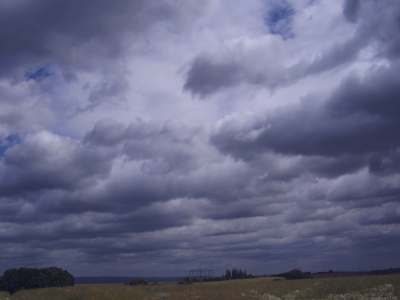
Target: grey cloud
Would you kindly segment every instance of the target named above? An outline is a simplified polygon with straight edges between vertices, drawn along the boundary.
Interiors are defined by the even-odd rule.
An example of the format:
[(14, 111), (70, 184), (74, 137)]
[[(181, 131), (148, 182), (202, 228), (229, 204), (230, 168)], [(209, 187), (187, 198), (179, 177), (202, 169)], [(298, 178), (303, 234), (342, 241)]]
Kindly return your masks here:
[[(129, 84), (125, 78), (124, 79), (124, 74), (120, 74), (115, 70), (113, 76), (107, 76), (100, 82), (95, 85), (92, 89), (88, 98), (89, 104), (85, 107), (77, 110), (81, 112), (91, 110), (100, 105), (105, 103), (110, 104), (116, 104), (122, 100), (124, 93), (129, 89)], [(112, 72), (111, 70), (108, 71)]]
[(81, 1), (57, 1), (41, 0), (33, 2), (20, 0), (11, 2), (5, 1), (0, 2), (0, 38), (2, 45), (0, 52), (0, 65), (2, 78), (10, 72), (15, 72), (18, 67), (35, 66), (50, 63), (54, 63), (63, 67), (66, 73), (73, 72), (73, 68), (86, 69), (97, 69), (97, 58), (113, 59), (121, 55), (126, 44), (126, 37), (144, 32), (156, 22), (171, 21), (178, 23), (189, 15), (194, 16), (201, 13), (201, 9), (190, 2), (186, 2), (177, 7), (175, 3), (137, 0), (133, 1), (121, 0), (111, 2), (87, 0)]
[[(253, 57), (253, 59), (259, 59), (261, 64), (257, 67), (250, 65), (240, 56), (233, 62), (221, 62), (211, 57), (204, 56), (196, 58), (191, 64), (189, 70), (186, 75), (186, 80), (184, 86), (184, 91), (189, 91), (194, 95), (198, 95), (203, 98), (213, 94), (221, 90), (239, 85), (245, 83), (273, 88), (292, 84), (306, 76), (318, 74), (332, 69), (336, 67), (350, 62), (357, 58), (361, 49), (370, 41), (361, 36), (357, 36), (349, 40), (333, 46), (314, 58), (312, 61), (302, 60), (286, 68), (279, 66), (279, 58), (277, 62), (269, 61), (268, 57)], [(246, 54), (249, 58), (254, 54), (250, 52)], [(269, 49), (266, 48), (264, 53), (268, 53)]]
[(348, 21), (354, 22), (358, 19), (357, 29), (353, 37), (348, 40), (338, 44), (335, 44), (330, 48), (322, 52), (317, 58), (310, 62), (299, 62), (288, 69), (289, 77), (294, 75), (294, 79), (301, 78), (308, 75), (317, 74), (349, 63), (357, 58), (362, 50), (372, 45), (377, 48), (375, 50), (375, 55), (395, 60), (399, 56), (400, 50), (400, 41), (397, 37), (399, 36), (400, 28), (398, 21), (398, 16), (400, 9), (399, 2), (391, 0), (363, 2), (356, 0), (345, 0), (344, 5), (343, 14)]
[(314, 59), (308, 62), (301, 61), (288, 68), (287, 72), (292, 81), (296, 81), (309, 75), (313, 75), (330, 70), (355, 60), (359, 54), (360, 50), (368, 43), (368, 40), (361, 37), (357, 36), (340, 44), (333, 45), (332, 47), (324, 51)]
[(345, 80), (334, 94), (325, 101), (304, 101), (299, 105), (280, 109), (263, 120), (254, 120), (241, 129), (233, 128), (229, 122), (221, 126), (212, 136), (211, 141), (224, 153), (228, 153), (238, 158), (247, 159), (258, 153), (273, 151), (277, 153), (296, 155), (313, 155), (332, 156), (370, 154), (377, 152), (393, 150), (399, 147), (399, 107), (398, 98), (400, 94), (399, 83), (397, 77), (398, 67), (395, 65), (390, 68), (376, 71), (362, 80), (355, 77), (351, 77)]
[(325, 177), (336, 177), (342, 174), (347, 174), (359, 171), (362, 168), (366, 166), (366, 160), (365, 156), (361, 155), (344, 155), (337, 157), (329, 157), (329, 158), (321, 156), (305, 158), (303, 162), (307, 169), (313, 173)]
[(253, 84), (257, 85), (264, 84), (270, 87), (275, 87), (285, 80), (284, 68), (279, 64), (283, 49), (283, 40), (279, 37), (269, 35), (255, 39), (241, 38), (221, 47), (221, 55), (202, 54), (196, 58), (189, 64), (185, 82), (183, 89), (190, 92), (203, 98), (224, 89), (233, 87), (243, 83)]
[[(168, 220), (179, 219), (185, 220), (184, 214), (178, 218), (173, 218), (174, 213), (169, 216), (150, 210), (152, 203), (163, 203), (180, 197), (207, 198), (215, 202), (234, 201), (243, 196), (247, 197), (255, 194), (252, 187), (247, 185), (248, 180), (243, 180), (242, 173), (245, 166), (232, 167), (219, 166), (218, 159), (215, 166), (209, 167), (200, 163), (201, 155), (206, 154), (215, 159), (208, 148), (200, 143), (199, 138), (200, 131), (187, 128), (177, 120), (172, 120), (160, 125), (145, 122), (138, 120), (126, 126), (111, 119), (106, 119), (97, 123), (93, 130), (88, 132), (83, 143), (47, 132), (43, 132), (23, 138), (20, 143), (7, 149), (2, 167), (2, 195), (11, 197), (1, 203), (10, 214), (3, 221), (24, 223), (29, 222), (34, 223), (46, 220), (52, 222), (59, 215), (79, 214), (90, 211), (101, 213), (109, 212), (121, 216), (132, 211), (138, 220), (135, 224), (145, 230), (151, 230), (151, 222), (147, 224), (139, 216), (144, 214), (153, 215), (160, 220), (165, 219), (159, 224), (168, 227)], [(112, 166), (115, 161), (122, 158), (133, 167), (127, 176), (111, 175)], [(224, 218), (240, 217), (240, 207), (231, 210)], [(211, 176), (207, 172), (213, 168), (216, 170)], [(23, 197), (23, 201), (15, 202), (19, 197)], [(202, 148), (205, 152), (198, 152)], [(204, 216), (211, 216), (208, 212)]]
[(243, 159), (262, 175), (258, 180), (259, 184), (272, 181), (289, 182), (303, 175), (308, 173), (327, 178), (335, 178), (343, 174), (349, 174), (357, 172), (368, 164), (370, 164), (369, 159), (367, 155), (343, 155), (336, 157), (328, 157), (321, 155), (302, 156), (298, 154), (290, 155), (285, 155), (268, 152), (267, 153), (257, 154), (258, 155), (246, 153), (246, 155), (241, 157)]
[[(118, 1), (111, 3), (90, 0), (54, 3), (42, 0), (36, 2), (0, 0), (0, 38), (9, 44), (1, 49), (0, 112), (0, 262), (3, 269), (27, 266), (58, 265), (77, 275), (159, 275), (161, 264), (163, 275), (182, 275), (195, 265), (213, 266), (218, 273), (235, 266), (256, 274), (280, 272), (300, 267), (305, 270), (320, 271), (322, 261), (334, 269), (365, 266), (371, 262), (392, 267), (398, 255), (400, 144), (399, 126), (400, 66), (397, 61), (397, 1), (360, 1), (357, 9), (348, 7), (348, 18), (357, 18), (355, 24), (345, 24), (342, 18), (335, 19), (343, 26), (354, 29), (355, 37), (327, 47), (314, 59), (283, 68), (285, 47), (291, 47), (297, 37), (285, 41), (280, 35), (288, 32), (292, 24), (278, 21), (275, 34), (259, 37), (260, 31), (267, 29), (261, 18), (239, 39), (231, 40), (237, 29), (220, 16), (229, 1), (211, 7), (209, 15), (197, 22), (196, 18), (204, 13), (205, 2), (187, 1)], [(252, 100), (247, 84), (276, 88), (279, 99), (281, 85), (346, 64), (369, 75), (350, 75), (324, 99), (318, 99), (311, 93), (298, 103), (265, 112), (261, 108), (263, 99)], [(169, 78), (159, 86), (152, 74), (173, 74), (191, 54), (200, 52), (187, 67), (185, 91), (203, 97), (241, 85), (240, 96), (227, 112), (227, 97), (220, 97), (218, 104), (188, 100), (179, 88), (180, 78)], [(213, 35), (214, 26), (218, 26), (217, 36), (225, 39), (221, 51), (204, 53), (203, 40)], [(241, 5), (259, 10), (260, 2), (237, 1), (233, 5), (243, 12)], [(137, 54), (136, 42), (150, 45), (145, 59)], [(314, 78), (313, 82), (331, 88), (327, 78)], [(122, 99), (130, 110), (121, 112), (115, 103)], [(384, 62), (387, 67), (373, 67), (365, 71), (364, 66)], [(360, 54), (370, 54), (376, 61), (358, 59)], [(254, 20), (256, 13), (244, 16), (241, 28), (247, 18)], [(21, 82), (11, 82), (11, 73), (15, 74)], [(157, 94), (157, 102), (145, 98)], [(258, 113), (240, 113), (244, 108)], [(8, 33), (3, 28), (15, 23)], [(179, 112), (185, 122), (175, 119)], [(133, 73), (125, 77), (125, 67)]]
[[(126, 127), (112, 120), (107, 119), (99, 122), (95, 125), (94, 129), (86, 134), (83, 141), (88, 144), (107, 146), (121, 144), (122, 150), (130, 159), (137, 160), (142, 160), (142, 170), (151, 173), (157, 174), (172, 172), (181, 172), (186, 173), (197, 166), (195, 158), (195, 143), (192, 137), (197, 134), (196, 130), (188, 129), (184, 124), (177, 120), (172, 120), (168, 121), (162, 126), (144, 122), (140, 120), (131, 123)], [(154, 147), (156, 143), (158, 146)]]
[(369, 159), (369, 170), (372, 172), (376, 172), (381, 170), (382, 168), (382, 164), (383, 164), (382, 160), (380, 156), (376, 154), (373, 154)]
[(371, 208), (373, 209), (368, 209), (366, 213), (360, 216), (360, 222), (362, 225), (381, 224), (400, 224), (400, 212), (398, 211), (396, 202), (390, 202), (392, 203), (387, 203), (378, 208), (377, 207)]
[[(1, 220), (10, 224), (19, 223), (20, 227), (7, 232), (2, 238), (6, 243), (16, 243), (22, 239), (31, 244), (39, 241), (46, 253), (62, 246), (65, 253), (78, 252), (85, 261), (98, 265), (105, 259), (109, 261), (119, 261), (122, 255), (127, 262), (130, 256), (140, 259), (154, 259), (154, 255), (168, 251), (179, 256), (178, 251), (195, 251), (201, 245), (202, 253), (215, 252), (219, 248), (233, 257), (252, 260), (263, 257), (274, 257), (279, 260), (282, 255), (293, 255), (293, 265), (300, 259), (293, 251), (280, 249), (278, 244), (284, 242), (307, 252), (315, 237), (335, 240), (351, 231), (357, 230), (357, 224), (343, 221), (354, 216), (343, 216), (342, 212), (350, 207), (349, 200), (365, 204), (365, 198), (370, 196), (383, 187), (366, 183), (372, 188), (355, 200), (361, 186), (349, 182), (353, 190), (345, 186), (336, 186), (333, 191), (342, 190), (341, 194), (327, 192), (324, 185), (310, 184), (307, 178), (302, 177), (278, 183), (267, 179), (261, 183), (254, 178), (270, 169), (256, 168), (238, 161), (224, 171), (218, 163), (214, 172), (198, 173), (204, 166), (199, 166), (187, 174), (178, 176), (173, 173), (150, 173), (138, 168), (127, 176), (107, 178), (97, 188), (95, 182), (74, 192), (67, 190), (60, 191), (60, 186), (35, 197), (33, 211), (21, 214), (24, 202), (14, 206), (11, 198), (0, 203), (14, 215)], [(177, 121), (172, 121), (161, 124), (147, 123), (139, 120), (127, 125), (109, 119), (100, 121), (86, 136), (82, 146), (101, 151), (111, 148), (117, 149), (119, 155), (127, 155), (125, 144), (152, 140), (153, 144), (168, 152), (168, 148), (164, 148), (165, 139), (177, 147), (199, 147), (194, 141), (199, 137)], [(166, 238), (162, 248), (148, 235), (184, 231), (179, 238)], [(325, 162), (323, 157), (302, 158), (296, 163), (303, 164), (302, 159), (306, 159), (309, 166), (323, 164), (335, 166), (335, 157)], [(146, 159), (150, 161), (163, 154), (162, 150), (139, 156), (135, 155), (128, 162), (133, 163)], [(307, 196), (301, 196), (302, 192), (295, 189), (304, 184), (314, 188)], [(205, 227), (199, 232), (196, 228), (198, 220), (208, 221), (210, 227)], [(51, 232), (42, 225), (43, 219), (52, 224)], [(294, 197), (299, 205), (296, 209), (290, 209)], [(391, 202), (374, 201), (370, 207)], [(273, 156), (285, 163), (286, 156)], [(141, 242), (130, 240), (133, 233)], [(296, 173), (305, 173), (304, 169), (299, 167)], [(24, 230), (25, 224), (30, 224), (31, 230)], [(33, 260), (41, 262), (39, 253)], [(349, 172), (344, 161), (343, 172)], [(341, 246), (331, 242), (332, 249)], [(334, 171), (329, 177), (342, 173)], [(342, 159), (351, 161), (351, 155)], [(257, 137), (257, 132), (247, 138)], [(351, 240), (357, 240), (356, 237), (347, 236)], [(246, 134), (239, 137), (246, 141)], [(278, 188), (272, 193), (275, 183)], [(359, 181), (354, 173), (355, 183)], [(397, 222), (394, 214), (392, 222)], [(262, 235), (261, 230), (268, 230)], [(28, 223), (21, 222), (22, 218)], [(225, 241), (221, 247), (221, 240)]]
[(380, 175), (386, 175), (400, 172), (400, 149), (394, 150), (377, 154), (373, 154), (370, 156), (368, 161), (369, 165), (369, 172), (376, 173)]
[(103, 146), (112, 146), (116, 145), (121, 142), (124, 138), (124, 132), (125, 126), (123, 123), (119, 123), (110, 118), (106, 118), (101, 120), (97, 122), (92, 130), (86, 134), (83, 140), (85, 144), (86, 143)]
[[(285, 208), (285, 204), (262, 204), (262, 199), (256, 198), (254, 199), (250, 198), (243, 201), (238, 201), (232, 202), (229, 206), (218, 204), (214, 205), (210, 204), (199, 209), (198, 215), (206, 219), (221, 220), (239, 219), (246, 218), (251, 218), (263, 216), (273, 216), (281, 214)], [(221, 229), (223, 233), (217, 233), (220, 234), (228, 234)], [(211, 234), (216, 236), (216, 233)]]
[[(361, 51), (369, 46), (374, 45), (375, 56), (396, 59), (400, 52), (400, 28), (398, 21), (398, 14), (400, 7), (398, 1), (388, 0), (378, 2), (362, 3), (358, 1), (349, 0), (344, 3), (344, 14), (348, 20), (354, 20), (359, 13), (360, 17), (354, 36), (342, 42), (331, 45), (325, 49), (316, 51), (317, 55), (311, 60), (303, 58), (289, 67), (279, 66), (280, 62), (269, 61), (268, 57), (270, 49), (264, 45), (264, 53), (255, 54), (245, 48), (242, 53), (233, 55), (233, 62), (227, 62), (217, 59), (216, 55), (207, 57), (199, 56), (192, 62), (186, 76), (184, 89), (202, 97), (208, 96), (225, 88), (233, 87), (243, 83), (247, 83), (272, 88), (292, 84), (305, 77), (325, 72), (350, 63), (358, 57)], [(248, 65), (244, 57), (258, 54), (256, 58), (263, 67), (252, 65)], [(268, 61), (273, 67), (264, 64), (263, 60)], [(277, 58), (279, 53), (274, 53)]]
[(130, 214), (125, 215), (121, 218), (120, 227), (120, 232), (144, 232), (160, 230), (167, 228), (186, 226), (192, 224), (196, 214), (196, 208), (202, 205), (198, 205), (196, 200), (181, 198), (183, 199), (175, 199), (165, 202), (158, 202), (139, 209)]
[(84, 143), (93, 145), (106, 146), (114, 146), (120, 143), (132, 140), (139, 140), (143, 141), (147, 139), (154, 139), (159, 143), (164, 137), (168, 138), (170, 142), (177, 143), (188, 144), (198, 132), (197, 132), (188, 128), (179, 120), (168, 120), (162, 125), (150, 122), (145, 122), (141, 119), (137, 119), (133, 122), (132, 122), (127, 126), (110, 118), (106, 118), (97, 122), (92, 130), (86, 133), (84, 139)]
[[(386, 203), (397, 202), (399, 199), (400, 188), (396, 186), (390, 185), (386, 186), (383, 182), (387, 179), (393, 179), (393, 177), (385, 178), (377, 178), (373, 176), (358, 176), (353, 177), (349, 176), (345, 176), (344, 181), (340, 181), (330, 193), (327, 197), (331, 202), (341, 203), (342, 206), (349, 208), (359, 208), (374, 207), (382, 205)], [(358, 186), (354, 186), (356, 182)]]
[(332, 222), (335, 218), (345, 212), (342, 207), (332, 207), (321, 209), (302, 209), (296, 206), (290, 209), (285, 215), (285, 221), (289, 223), (298, 223), (318, 221), (323, 221), (324, 225), (328, 225), (329, 228), (333, 227), (327, 222)]
[(186, 76), (187, 76), (184, 86), (184, 90), (190, 91), (193, 94), (197, 94), (204, 97), (217, 91), (223, 88), (234, 86), (241, 82), (245, 78), (243, 69), (238, 64), (233, 62), (231, 63), (227, 62), (222, 64), (218, 63), (214, 63), (203, 57), (198, 57), (192, 64)]
[(89, 184), (101, 178), (104, 178), (109, 172), (111, 167), (110, 162), (113, 156), (113, 151), (98, 151), (88, 148), (82, 148), (79, 143), (71, 139), (58, 136), (48, 132), (42, 132), (37, 134), (28, 136), (18, 144), (7, 149), (4, 154), (4, 160), (1, 166), (1, 173), (2, 181), (1, 185), (2, 195), (10, 195), (45, 189), (74, 189), (80, 186)]
[(357, 19), (358, 11), (360, 4), (360, 0), (346, 0), (344, 1), (343, 14), (348, 21), (351, 22), (355, 22)]
[(378, 56), (386, 57), (391, 60), (396, 60), (400, 54), (400, 37), (399, 39), (400, 28), (399, 21), (400, 5), (399, 1), (388, 0), (381, 2), (366, 2), (365, 4), (369, 9), (365, 11), (365, 15), (363, 21), (363, 25), (359, 31), (359, 35), (364, 35), (370, 38), (372, 42), (377, 42), (378, 50)]

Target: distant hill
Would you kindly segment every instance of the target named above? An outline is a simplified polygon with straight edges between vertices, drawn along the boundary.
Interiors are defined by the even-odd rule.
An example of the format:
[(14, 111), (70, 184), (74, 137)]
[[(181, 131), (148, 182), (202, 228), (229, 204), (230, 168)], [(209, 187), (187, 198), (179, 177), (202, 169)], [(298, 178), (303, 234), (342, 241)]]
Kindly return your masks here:
[[(74, 277), (75, 281), (75, 284), (121, 284), (129, 282), (133, 279), (137, 278), (139, 277)], [(183, 277), (140, 277), (148, 281), (149, 283), (154, 282), (175, 282), (182, 281)]]

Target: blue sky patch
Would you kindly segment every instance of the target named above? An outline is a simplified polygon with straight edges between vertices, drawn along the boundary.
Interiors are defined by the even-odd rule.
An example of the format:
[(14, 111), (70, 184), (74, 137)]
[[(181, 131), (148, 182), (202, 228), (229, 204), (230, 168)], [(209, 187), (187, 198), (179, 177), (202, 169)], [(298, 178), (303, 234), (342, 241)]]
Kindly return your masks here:
[(18, 136), (16, 135), (10, 135), (5, 138), (0, 139), (0, 156), (3, 156), (5, 151), (10, 147), (20, 143), (20, 140)]
[(293, 38), (294, 36), (292, 30), (292, 26), (293, 18), (295, 11), (289, 3), (285, 1), (281, 1), (276, 3), (268, 12), (264, 20), (266, 25), (269, 27), (271, 34), (281, 35), (283, 39)]
[(27, 79), (28, 80), (32, 79), (38, 81), (42, 80), (51, 75), (45, 68), (41, 68), (39, 69), (32, 73), (33, 72), (27, 72), (26, 71), (25, 76)]

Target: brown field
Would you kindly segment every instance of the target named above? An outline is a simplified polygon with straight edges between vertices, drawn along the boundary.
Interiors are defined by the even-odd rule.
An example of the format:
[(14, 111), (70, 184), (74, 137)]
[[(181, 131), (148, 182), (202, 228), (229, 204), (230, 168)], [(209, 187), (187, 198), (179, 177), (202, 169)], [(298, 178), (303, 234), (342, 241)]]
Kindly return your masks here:
[(198, 283), (190, 285), (163, 284), (144, 286), (130, 286), (114, 284), (106, 285), (76, 285), (72, 287), (39, 289), (35, 290), (20, 291), (12, 296), (0, 291), (0, 300), (8, 299), (12, 300), (16, 299), (37, 300), (55, 299), (66, 300), (136, 300), (158, 300), (162, 299), (175, 300), (198, 300), (205, 299), (209, 300), (244, 299), (273, 300), (295, 300), (316, 299), (339, 300), (364, 300), (368, 299), (381, 300), (385, 299), (390, 300), (400, 299), (400, 274), (392, 275), (367, 276), (332, 278), (319, 278), (289, 281), (272, 281), (272, 278), (264, 278), (205, 283)]

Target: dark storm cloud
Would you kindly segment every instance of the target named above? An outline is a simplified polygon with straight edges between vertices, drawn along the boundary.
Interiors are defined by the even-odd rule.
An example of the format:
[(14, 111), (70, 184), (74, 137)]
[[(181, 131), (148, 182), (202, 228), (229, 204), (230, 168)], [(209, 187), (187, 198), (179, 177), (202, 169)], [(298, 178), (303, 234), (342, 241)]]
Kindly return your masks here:
[(122, 215), (120, 219), (118, 230), (123, 233), (142, 232), (146, 232), (191, 225), (194, 221), (198, 212), (204, 210), (207, 206), (205, 202), (206, 201), (183, 198), (175, 199), (164, 202), (157, 202), (141, 208), (131, 213)]
[(218, 63), (214, 63), (205, 57), (198, 57), (192, 64), (187, 74), (187, 78), (184, 86), (184, 90), (188, 90), (193, 94), (197, 94), (204, 97), (217, 91), (222, 88), (234, 86), (241, 82), (245, 77), (241, 66), (234, 62), (230, 63), (229, 62), (222, 64)]
[(345, 0), (344, 6), (343, 9), (343, 14), (348, 21), (351, 22), (355, 22), (357, 19), (358, 10), (360, 5), (360, 0)]
[[(168, 121), (161, 125), (145, 122), (138, 120), (126, 126), (111, 119), (101, 120), (85, 137), (83, 145), (78, 141), (46, 132), (26, 136), (19, 143), (6, 149), (1, 167), (2, 183), (1, 206), (10, 213), (1, 220), (12, 223), (30, 223), (53, 222), (60, 216), (83, 214), (87, 212), (112, 213), (110, 220), (111, 229), (104, 228), (105, 232), (136, 232), (181, 226), (189, 223), (195, 213), (190, 207), (197, 207), (194, 200), (183, 200), (168, 214), (168, 201), (183, 197), (208, 198), (215, 202), (230, 201), (254, 194), (243, 178), (243, 167), (225, 170), (216, 166), (215, 174), (210, 176), (199, 162), (201, 156), (209, 151), (197, 140), (201, 131), (187, 128), (177, 120)], [(208, 211), (199, 207), (195, 209), (202, 211), (205, 217), (222, 215), (226, 218), (233, 218), (258, 214), (254, 210), (249, 208), (249, 213), (240, 213), (242, 206), (229, 208), (229, 212), (217, 212), (217, 208)], [(112, 164), (121, 157), (133, 166), (129, 175), (111, 176)], [(76, 234), (89, 235), (91, 229), (96, 236), (98, 230), (90, 226), (86, 229), (82, 227), (69, 231), (72, 238)], [(121, 227), (111, 226), (118, 219), (119, 224), (131, 224)], [(205, 148), (205, 153), (198, 152), (200, 148)], [(102, 222), (99, 218), (94, 223)], [(37, 234), (32, 234), (33, 240)]]
[(307, 170), (324, 177), (331, 177), (333, 178), (341, 175), (342, 174), (348, 174), (357, 171), (366, 165), (366, 156), (360, 155), (342, 155), (338, 157), (333, 157), (315, 156), (304, 158), (303, 163)]
[(348, 181), (343, 181), (336, 185), (335, 189), (330, 192), (327, 196), (332, 202), (339, 203), (344, 207), (351, 208), (360, 208), (380, 206), (387, 203), (398, 202), (400, 198), (399, 194), (400, 190), (399, 186), (384, 183), (387, 181), (393, 180), (398, 174), (398, 173), (393, 177), (383, 177), (365, 176), (345, 177)]
[(4, 153), (4, 159), (1, 165), (1, 195), (6, 195), (21, 194), (31, 191), (36, 191), (44, 189), (72, 189), (89, 184), (98, 179), (102, 178), (107, 175), (111, 168), (110, 161), (113, 156), (113, 151), (95, 150), (89, 147), (85, 148), (81, 147), (77, 142), (71, 139), (58, 136), (48, 132), (42, 132), (38, 134), (27, 136), (21, 143), (8, 148)]
[(338, 89), (326, 101), (304, 100), (299, 104), (279, 109), (273, 114), (267, 114), (266, 119), (254, 120), (250, 121), (246, 126), (239, 129), (229, 122), (225, 123), (216, 131), (211, 140), (223, 153), (228, 153), (237, 158), (249, 159), (254, 154), (271, 151), (284, 154), (310, 156), (314, 155), (336, 157), (347, 155), (371, 155), (376, 153), (396, 150), (399, 146), (400, 136), (398, 129), (400, 125), (400, 108), (398, 99), (400, 98), (399, 66), (395, 63), (392, 67), (375, 69), (371, 74), (362, 79), (352, 76), (344, 80)]
[(358, 10), (359, 10), (359, 22), (360, 24), (354, 36), (354, 39), (365, 41), (359, 45), (361, 46), (373, 43), (372, 44), (377, 47), (377, 55), (380, 56), (386, 57), (391, 60), (396, 60), (400, 54), (400, 40), (399, 36), (400, 30), (399, 20), (400, 8), (400, 2), (393, 0), (385, 0), (383, 1), (360, 2)]
[[(195, 59), (190, 65), (186, 76), (186, 80), (183, 89), (189, 92), (193, 95), (197, 95), (203, 98), (222, 90), (236, 86), (242, 83), (254, 84), (257, 85), (264, 84), (270, 87), (275, 87), (281, 84), (283, 79), (283, 68), (277, 64), (276, 59), (279, 55), (278, 51), (281, 46), (282, 41), (275, 37), (270, 39), (266, 38), (256, 42), (247, 40), (243, 41), (239, 41), (235, 47), (240, 49), (238, 52), (233, 49), (227, 49), (226, 59), (222, 61), (209, 55), (204, 55)], [(268, 53), (267, 57), (261, 59), (259, 62), (254, 59), (262, 53)]]
[[(236, 266), (257, 274), (287, 271), (295, 267), (316, 271), (321, 270), (321, 262), (329, 263), (334, 269), (364, 266), (371, 261), (392, 267), (397, 258), (399, 234), (400, 114), (400, 77), (398, 27), (399, 3), (393, 0), (343, 2), (343, 16), (331, 16), (330, 4), (315, 0), (305, 15), (301, 10), (305, 3), (296, 3), (296, 10), (285, 1), (269, 1), (275, 5), (265, 20), (265, 1), (221, 1), (205, 10), (205, 2), (187, 1), (58, 1), (0, 1), (0, 39), (6, 45), (0, 49), (0, 179), (0, 262), (3, 269), (19, 267), (56, 265), (67, 269), (75, 275), (100, 275), (179, 275), (196, 266), (211, 266), (223, 270)], [(326, 21), (333, 18), (340, 29), (325, 29), (335, 42), (309, 44), (296, 40), (307, 35), (299, 31), (308, 12), (327, 13)], [(352, 68), (364, 75), (349, 74), (323, 98), (316, 97), (312, 90), (333, 88), (327, 77), (301, 81), (301, 86), (284, 87), (308, 76), (330, 70), (339, 66), (349, 66), (334, 74), (334, 83)], [(298, 102), (265, 111), (262, 95), (247, 85), (274, 88), (277, 94), (268, 96), (266, 107), (277, 107), (276, 100), (291, 103), (298, 99), (282, 99), (283, 95), (309, 94)], [(181, 90), (182, 80), (176, 72), (190, 59), (183, 90), (201, 97), (215, 95), (216, 103), (193, 101)], [(222, 92), (236, 86), (242, 87), (233, 106)], [(314, 59), (291, 58), (289, 65), (284, 56), (298, 50)], [(339, 32), (354, 30), (354, 36), (339, 40)], [(222, 45), (220, 51), (204, 52), (208, 45)], [(228, 16), (234, 6), (243, 18)]]
[(400, 211), (398, 211), (396, 202), (391, 202), (393, 203), (389, 203), (385, 204), (378, 208), (374, 207), (373, 209), (369, 209), (368, 212), (360, 217), (360, 223), (364, 225), (379, 224), (399, 224), (400, 222)]
[[(167, 20), (179, 19), (180, 12), (186, 8), (186, 14), (190, 9), (191, 3), (182, 4), (184, 7), (176, 7), (172, 2), (163, 2), (138, 0), (132, 1), (123, 0), (113, 1), (96, 1), (92, 0), (76, 1), (61, 1), (41, 0), (33, 2), (21, 0), (13, 1), (1, 0), (0, 5), (0, 38), (2, 45), (0, 52), (0, 60), (1, 78), (18, 67), (34, 66), (50, 63), (61, 65), (68, 72), (74, 68), (91, 69), (98, 68), (97, 57), (108, 59), (116, 58), (121, 54), (126, 44), (126, 39), (129, 35), (143, 32), (153, 24)], [(32, 76), (39, 75), (36, 70)]]
[[(144, 160), (141, 166), (142, 170), (150, 174), (159, 174), (171, 172), (187, 172), (196, 167), (195, 154), (193, 138), (197, 131), (186, 128), (179, 120), (172, 120), (168, 121), (162, 126), (150, 123), (145, 123), (139, 119), (135, 122), (130, 123), (127, 127), (107, 118), (97, 123), (92, 131), (88, 132), (84, 138), (85, 144), (90, 144), (104, 146), (113, 146), (121, 144), (123, 149), (123, 153), (133, 160)], [(158, 146), (154, 147), (156, 143)]]

